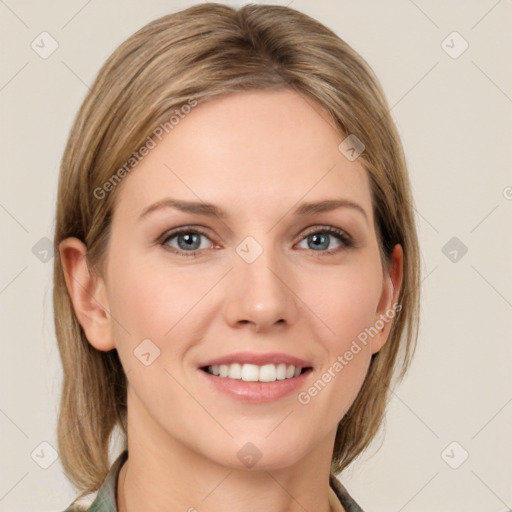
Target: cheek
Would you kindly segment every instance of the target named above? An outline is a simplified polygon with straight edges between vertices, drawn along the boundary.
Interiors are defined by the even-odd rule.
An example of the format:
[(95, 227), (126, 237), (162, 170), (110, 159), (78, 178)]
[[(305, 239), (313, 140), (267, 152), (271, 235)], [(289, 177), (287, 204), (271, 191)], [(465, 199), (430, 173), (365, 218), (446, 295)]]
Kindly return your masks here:
[(315, 279), (316, 287), (304, 287), (305, 301), (317, 318), (321, 320), (317, 324), (317, 339), (321, 341), (326, 355), (314, 387), (305, 390), (304, 400), (298, 402), (306, 404), (319, 394), (324, 395), (319, 400), (315, 399), (316, 406), (321, 408), (330, 404), (336, 404), (333, 409), (324, 411), (328, 415), (343, 414), (356, 397), (365, 378), (371, 358), (371, 334), (376, 332), (372, 330), (376, 319), (376, 313), (382, 290), (382, 272), (379, 261), (374, 258), (353, 266), (341, 269), (333, 279), (333, 273), (323, 276), (317, 273)]
[(111, 325), (117, 349), (124, 364), (129, 368), (133, 363), (133, 353), (144, 340), (151, 340), (160, 350), (164, 349), (165, 343), (173, 334), (175, 328), (186, 315), (193, 305), (193, 301), (197, 294), (190, 288), (190, 283), (177, 271), (159, 268), (143, 259), (125, 254), (115, 259), (116, 264), (111, 267), (109, 287), (109, 304), (112, 321)]
[(158, 333), (159, 337), (170, 328), (177, 319), (183, 316), (187, 310), (187, 306), (208, 283), (203, 286), (201, 276), (195, 276), (192, 284), (190, 272), (160, 264), (155, 264), (149, 259), (136, 254), (126, 254), (116, 259), (116, 263), (111, 270), (109, 288), (112, 292), (109, 297), (112, 314), (116, 313), (124, 318), (126, 322), (134, 326), (140, 332), (147, 327), (149, 332), (141, 334)]
[(316, 273), (313, 286), (310, 281), (304, 282), (303, 289), (304, 301), (308, 306), (313, 314), (320, 320), (324, 327), (321, 338), (325, 340), (331, 350), (346, 350), (348, 344), (366, 329), (373, 325), (382, 291), (382, 272), (379, 263), (373, 259), (363, 260), (354, 265), (340, 268), (338, 272), (330, 272)]

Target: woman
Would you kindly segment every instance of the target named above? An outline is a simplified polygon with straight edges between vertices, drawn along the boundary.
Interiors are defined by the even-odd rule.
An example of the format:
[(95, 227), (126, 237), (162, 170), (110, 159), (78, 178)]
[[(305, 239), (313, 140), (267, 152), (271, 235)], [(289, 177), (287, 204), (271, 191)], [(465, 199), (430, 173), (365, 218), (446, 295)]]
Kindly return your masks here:
[[(220, 4), (201, 4), (151, 22), (125, 41), (106, 61), (75, 119), (62, 161), (56, 213), (54, 287), (55, 324), (64, 373), (58, 432), (60, 457), (67, 475), (83, 495), (66, 510), (136, 511), (185, 510), (272, 510), (357, 511), (361, 509), (336, 476), (370, 444), (382, 421), (393, 375), (403, 378), (413, 353), (417, 335), (419, 259), (410, 188), (401, 144), (380, 85), (365, 61), (332, 31), (299, 11), (280, 6), (250, 5), (237, 10)], [(122, 430), (124, 450), (110, 467), (108, 447), (117, 426)]]

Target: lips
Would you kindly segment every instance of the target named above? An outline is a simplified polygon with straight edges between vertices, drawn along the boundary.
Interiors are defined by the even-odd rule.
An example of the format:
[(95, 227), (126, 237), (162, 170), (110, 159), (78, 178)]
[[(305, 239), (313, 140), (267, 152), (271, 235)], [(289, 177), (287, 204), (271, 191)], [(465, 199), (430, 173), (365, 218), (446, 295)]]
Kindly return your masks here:
[(212, 388), (235, 400), (253, 404), (260, 404), (269, 403), (289, 397), (300, 390), (310, 378), (313, 371), (311, 367), (303, 370), (297, 377), (287, 378), (282, 380), (266, 381), (244, 381), (241, 379), (223, 378), (210, 373), (203, 368), (198, 370), (200, 379)]
[(211, 386), (235, 399), (253, 403), (269, 403), (289, 395), (301, 387), (314, 369), (311, 361), (288, 354), (275, 352), (271, 353), (238, 352), (202, 362), (199, 366), (200, 373)]

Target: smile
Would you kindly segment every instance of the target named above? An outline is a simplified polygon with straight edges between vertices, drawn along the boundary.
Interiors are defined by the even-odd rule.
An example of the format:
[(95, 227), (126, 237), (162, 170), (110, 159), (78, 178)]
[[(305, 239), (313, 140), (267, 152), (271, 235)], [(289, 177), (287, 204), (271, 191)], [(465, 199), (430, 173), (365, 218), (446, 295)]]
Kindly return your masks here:
[(241, 380), (245, 382), (274, 382), (278, 380), (284, 380), (291, 379), (300, 375), (310, 368), (291, 365), (285, 363), (260, 365), (252, 364), (233, 363), (229, 364), (224, 364), (207, 366), (200, 369), (214, 376), (236, 380)]

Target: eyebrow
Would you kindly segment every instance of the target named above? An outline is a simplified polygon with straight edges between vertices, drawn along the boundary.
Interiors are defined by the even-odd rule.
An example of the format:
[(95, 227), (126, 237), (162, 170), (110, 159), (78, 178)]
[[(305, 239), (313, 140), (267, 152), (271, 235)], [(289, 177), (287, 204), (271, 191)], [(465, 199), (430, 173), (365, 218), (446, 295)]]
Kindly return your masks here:
[[(227, 213), (219, 207), (210, 203), (179, 200), (171, 198), (164, 198), (145, 208), (140, 215), (140, 220), (152, 213), (163, 209), (172, 208), (188, 213), (202, 215), (224, 219), (228, 217)], [(364, 208), (357, 203), (347, 199), (326, 199), (315, 202), (305, 202), (298, 206), (293, 212), (294, 215), (305, 216), (334, 210), (340, 208), (349, 208), (359, 212), (364, 216), (368, 223), (368, 217)]]

